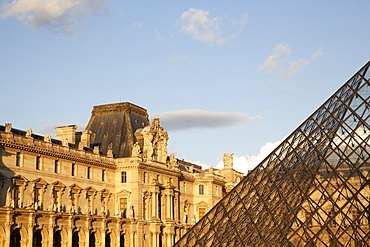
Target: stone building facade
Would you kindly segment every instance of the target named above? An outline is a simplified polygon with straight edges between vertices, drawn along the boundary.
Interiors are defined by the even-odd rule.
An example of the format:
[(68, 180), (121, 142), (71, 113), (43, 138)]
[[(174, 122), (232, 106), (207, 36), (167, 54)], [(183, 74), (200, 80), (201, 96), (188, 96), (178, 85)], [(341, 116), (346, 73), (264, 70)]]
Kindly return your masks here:
[(85, 131), (78, 131), (75, 125), (56, 127), (56, 138), (51, 138), (50, 134), (43, 136), (34, 134), (31, 129), (25, 131), (13, 128), (12, 124), (0, 125), (0, 246), (42, 247), (51, 246), (133, 246), (171, 246), (230, 190), (243, 178), (243, 174), (233, 170), (232, 155), (224, 154), (224, 168), (220, 170), (212, 168), (203, 171), (200, 166), (178, 159), (172, 154), (167, 153), (168, 134), (160, 124), (159, 119), (154, 119), (150, 124), (148, 114), (145, 109), (130, 103), (123, 103), (95, 106)]

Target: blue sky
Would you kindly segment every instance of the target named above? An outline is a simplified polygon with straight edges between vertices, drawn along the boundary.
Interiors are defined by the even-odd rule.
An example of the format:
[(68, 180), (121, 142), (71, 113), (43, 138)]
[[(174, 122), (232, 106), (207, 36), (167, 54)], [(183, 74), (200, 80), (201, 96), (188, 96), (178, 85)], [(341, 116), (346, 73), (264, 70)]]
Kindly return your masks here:
[(177, 158), (217, 167), (224, 153), (234, 153), (237, 169), (245, 172), (281, 140), (296, 129), (304, 120), (369, 60), (370, 50), (370, 13), (370, 1), (248, 1), (201, 0), (193, 1), (51, 0), (10, 0), (0, 2), (0, 75), (2, 106), (0, 110), (0, 120), (2, 124), (11, 122), (14, 128), (24, 129), (32, 128), (34, 133), (55, 135), (54, 127), (76, 123), (81, 130), (88, 123), (93, 105), (128, 101), (146, 108), (152, 118), (160, 116), (162, 125), (169, 133), (169, 153), (174, 152)]

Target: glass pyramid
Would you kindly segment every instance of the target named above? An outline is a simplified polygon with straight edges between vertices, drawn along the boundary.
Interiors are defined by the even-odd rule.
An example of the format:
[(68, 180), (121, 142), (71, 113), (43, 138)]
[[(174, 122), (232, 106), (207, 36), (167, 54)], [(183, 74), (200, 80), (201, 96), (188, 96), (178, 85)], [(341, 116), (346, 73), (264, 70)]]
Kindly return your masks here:
[(370, 246), (370, 104), (370, 81), (369, 62), (361, 69), (290, 135), (263, 161), (251, 172), (192, 228), (177, 242), (174, 246), (223, 246), (227, 247), (238, 246), (290, 246)]

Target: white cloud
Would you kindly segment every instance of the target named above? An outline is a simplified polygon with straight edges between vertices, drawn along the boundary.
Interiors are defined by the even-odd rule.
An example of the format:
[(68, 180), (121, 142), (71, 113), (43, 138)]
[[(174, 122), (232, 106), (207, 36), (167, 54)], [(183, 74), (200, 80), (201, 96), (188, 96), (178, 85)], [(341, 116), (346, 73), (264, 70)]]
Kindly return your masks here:
[(97, 10), (102, 7), (106, 0), (13, 0), (10, 2), (4, 3), (0, 6), (1, 8), (0, 17), (5, 18), (12, 17), (16, 17), (22, 22), (30, 25), (37, 30), (44, 28), (52, 31), (65, 33), (66, 34), (71, 35), (76, 33), (75, 28), (76, 24), (80, 23), (86, 15)]
[[(280, 145), (285, 138), (284, 138), (280, 140), (275, 142), (268, 142), (262, 146), (260, 150), (256, 155), (236, 156), (235, 155), (233, 159), (234, 169), (247, 175), (248, 171), (252, 170), (270, 154), (274, 149)], [(223, 162), (224, 161), (220, 160), (217, 165), (216, 168), (221, 169), (223, 168)]]
[(323, 50), (322, 52), (321, 48), (318, 48), (316, 52), (313, 54), (312, 53), (311, 59), (314, 60), (322, 56), (323, 54)]
[(280, 71), (281, 76), (286, 77), (284, 78), (288, 78), (290, 77), (294, 74), (298, 73), (300, 71), (310, 63), (310, 61), (303, 59), (298, 59), (298, 60), (291, 62), (288, 68), (284, 69)]
[(290, 54), (292, 51), (289, 46), (288, 46), (284, 44), (280, 44), (275, 47), (273, 55), (272, 53), (259, 68), (259, 70), (263, 71), (267, 71), (267, 73), (272, 73), (278, 65), (279, 65), (284, 62), (286, 56)]
[(289, 56), (292, 52), (291, 48), (287, 45), (283, 44), (279, 44), (274, 48), (274, 52), (264, 61), (262, 65), (260, 65), (258, 69), (267, 73), (267, 74), (276, 73), (284, 78), (289, 78), (293, 75), (303, 70), (307, 66), (311, 63), (311, 61), (316, 59), (322, 55), (323, 53), (320, 48), (311, 55), (310, 59), (306, 59), (300, 58), (293, 61), (289, 60)]
[(155, 113), (151, 116), (160, 118), (161, 124), (163, 126), (168, 130), (174, 131), (178, 130), (199, 129), (207, 129), (222, 128), (249, 122), (261, 118), (259, 115), (251, 117), (242, 113), (228, 112), (214, 112), (197, 109), (191, 110), (182, 110), (170, 112), (160, 113)]
[[(222, 26), (225, 25), (225, 20), (229, 19), (226, 17), (215, 17), (211, 18), (209, 12), (203, 10), (191, 8), (181, 15), (177, 22), (181, 26), (180, 29), (185, 34), (190, 36), (194, 39), (210, 45), (221, 45), (230, 40), (233, 36), (226, 37), (222, 34), (221, 29)], [(247, 15), (243, 15), (240, 20), (235, 20), (233, 19), (229, 20), (229, 25), (238, 26), (243, 29), (247, 21)]]

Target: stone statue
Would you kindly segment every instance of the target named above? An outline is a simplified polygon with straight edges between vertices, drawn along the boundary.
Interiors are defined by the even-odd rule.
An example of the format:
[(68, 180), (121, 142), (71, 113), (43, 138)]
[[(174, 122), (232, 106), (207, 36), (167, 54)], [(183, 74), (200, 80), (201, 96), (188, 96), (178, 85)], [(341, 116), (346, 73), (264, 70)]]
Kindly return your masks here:
[(10, 133), (12, 128), (12, 124), (10, 123), (5, 123), (5, 131), (6, 133)]
[(224, 164), (224, 168), (233, 168), (233, 153), (230, 154), (224, 153), (223, 162)]
[(84, 148), (84, 144), (81, 142), (79, 142), (78, 147), (79, 150), (83, 150)]
[(52, 211), (57, 211), (55, 210), (56, 208), (55, 203), (55, 199), (53, 193), (51, 193), (50, 202), (49, 208), (48, 209)]
[(31, 128), (27, 130), (26, 133), (26, 137), (30, 137), (28, 138), (32, 137), (32, 129)]
[(144, 136), (144, 150), (146, 157), (148, 160), (152, 160), (153, 150), (153, 142), (152, 144), (153, 138), (153, 134), (150, 132), (146, 132)]
[(66, 139), (68, 138), (64, 139), (62, 145), (68, 147), (69, 145), (68, 139)]
[(139, 142), (135, 142), (133, 146), (132, 153), (132, 155), (130, 156), (135, 157), (139, 157), (141, 152), (141, 149), (138, 143)]
[(169, 161), (171, 165), (173, 165), (177, 163), (176, 160), (175, 155), (176, 154), (172, 153), (170, 155), (170, 160)]
[(94, 146), (93, 151), (94, 154), (99, 154), (99, 146)]
[(131, 218), (134, 219), (135, 219), (135, 215), (134, 206), (131, 206), (130, 215)]
[(107, 157), (109, 158), (113, 158), (114, 154), (113, 156), (113, 150), (109, 149), (108, 151), (107, 149)]
[(51, 142), (51, 136), (52, 135), (48, 134), (44, 136), (44, 142), (52, 143)]
[(189, 203), (186, 201), (185, 200), (184, 207), (184, 223), (188, 223), (188, 212), (190, 208), (190, 203)]
[(8, 187), (6, 195), (6, 206), (9, 206), (10, 207), (12, 203), (11, 202), (12, 200), (11, 187)]
[(107, 155), (107, 157), (112, 158), (113, 158), (113, 145), (111, 142), (108, 146)]

